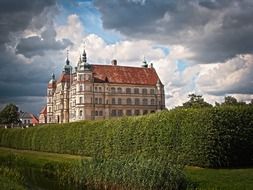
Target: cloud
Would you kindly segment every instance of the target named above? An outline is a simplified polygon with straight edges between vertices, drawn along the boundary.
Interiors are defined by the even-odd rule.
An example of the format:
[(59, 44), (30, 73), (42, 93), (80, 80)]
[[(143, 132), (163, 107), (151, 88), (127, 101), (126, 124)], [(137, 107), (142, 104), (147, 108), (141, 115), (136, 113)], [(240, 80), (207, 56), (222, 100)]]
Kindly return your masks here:
[(202, 91), (209, 94), (214, 95), (218, 95), (223, 96), (227, 94), (253, 94), (253, 78), (252, 74), (253, 70), (253, 55), (247, 54), (245, 55), (241, 55), (231, 59), (221, 64), (217, 64), (212, 68), (208, 69), (206, 73), (201, 74), (197, 82), (197, 84)]
[[(25, 111), (38, 112), (38, 107), (42, 106), (44, 99), (42, 102), (42, 97), (46, 95), (47, 77), (50, 77), (50, 73), (48, 73), (48, 68), (56, 68), (56, 63), (52, 59), (53, 55), (43, 59), (40, 57), (28, 59), (21, 55), (15, 55), (15, 47), (21, 38), (25, 38), (29, 35), (37, 35), (38, 32), (45, 29), (44, 27), (53, 24), (53, 16), (57, 11), (56, 4), (56, 0), (47, 0), (43, 1), (39, 0), (23, 0), (21, 4), (19, 0), (1, 0), (0, 3), (0, 55), (1, 59), (0, 66), (0, 106), (10, 102), (17, 103), (24, 106)], [(54, 59), (58, 61), (58, 55), (54, 55)], [(31, 104), (28, 103), (30, 100)]]
[(117, 1), (108, 1), (96, 0), (95, 5), (102, 14), (101, 18), (103, 22), (103, 26), (108, 29), (114, 29), (129, 37), (137, 39), (147, 39), (166, 44), (179, 44), (191, 50), (195, 56), (191, 59), (199, 63), (205, 63), (222, 62), (239, 54), (253, 53), (253, 24), (251, 19), (253, 16), (253, 2), (250, 0), (243, 0), (239, 1), (235, 0), (200, 0), (178, 1), (164, 1), (160, 0), (154, 1), (131, 1), (127, 0)]
[[(26, 0), (22, 0), (21, 4), (19, 0), (1, 0), (0, 3), (0, 24), (1, 28), (0, 33), (0, 45), (10, 41), (10, 34), (15, 32), (19, 32), (25, 30), (34, 18), (43, 12), (45, 8), (53, 6), (56, 4), (56, 0), (32, 0), (34, 1)], [(41, 26), (44, 22), (43, 21), (40, 25), (41, 28)]]
[(26, 57), (30, 58), (36, 55), (40, 55), (40, 56), (44, 55), (46, 51), (53, 50), (55, 51), (64, 49), (73, 44), (69, 39), (56, 40), (56, 30), (55, 32), (54, 28), (50, 27), (43, 31), (40, 36), (33, 36), (25, 38), (21, 38), (17, 46), (16, 47), (16, 53), (24, 55)]

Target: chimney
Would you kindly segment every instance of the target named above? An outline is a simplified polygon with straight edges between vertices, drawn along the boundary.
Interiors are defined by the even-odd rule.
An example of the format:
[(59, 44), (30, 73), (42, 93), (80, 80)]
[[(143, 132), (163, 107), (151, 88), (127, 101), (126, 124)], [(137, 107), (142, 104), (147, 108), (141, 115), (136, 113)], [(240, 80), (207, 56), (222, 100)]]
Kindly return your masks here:
[(111, 62), (111, 63), (113, 66), (117, 66), (117, 60), (115, 59), (114, 58)]

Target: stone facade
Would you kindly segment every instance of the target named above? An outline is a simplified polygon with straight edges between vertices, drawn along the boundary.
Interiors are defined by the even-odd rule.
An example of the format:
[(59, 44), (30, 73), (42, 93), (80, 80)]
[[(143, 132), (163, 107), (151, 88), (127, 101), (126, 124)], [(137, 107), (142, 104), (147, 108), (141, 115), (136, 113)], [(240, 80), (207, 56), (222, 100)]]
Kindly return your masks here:
[(164, 87), (152, 65), (149, 68), (145, 61), (143, 67), (138, 67), (118, 66), (116, 60), (112, 60), (112, 65), (100, 65), (90, 64), (87, 62), (85, 50), (76, 67), (72, 69), (67, 58), (64, 70), (59, 79), (56, 82), (54, 74), (48, 85), (47, 94), (47, 123), (64, 123), (82, 120), (88, 120), (101, 119), (125, 116), (138, 115), (142, 115), (158, 111), (165, 108), (165, 104)]

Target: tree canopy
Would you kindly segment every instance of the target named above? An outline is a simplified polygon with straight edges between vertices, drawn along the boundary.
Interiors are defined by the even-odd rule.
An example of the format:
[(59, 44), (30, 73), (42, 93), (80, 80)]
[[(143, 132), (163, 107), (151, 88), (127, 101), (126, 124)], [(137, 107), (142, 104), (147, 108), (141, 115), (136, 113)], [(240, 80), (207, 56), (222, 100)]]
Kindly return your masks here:
[(19, 123), (19, 118), (18, 107), (16, 105), (12, 104), (7, 104), (9, 105), (6, 105), (0, 113), (0, 123), (5, 124), (14, 124)]
[(190, 94), (188, 95), (189, 101), (185, 102), (182, 107), (185, 108), (197, 108), (208, 107), (212, 107), (212, 105), (204, 101), (204, 97), (203, 99), (202, 95)]

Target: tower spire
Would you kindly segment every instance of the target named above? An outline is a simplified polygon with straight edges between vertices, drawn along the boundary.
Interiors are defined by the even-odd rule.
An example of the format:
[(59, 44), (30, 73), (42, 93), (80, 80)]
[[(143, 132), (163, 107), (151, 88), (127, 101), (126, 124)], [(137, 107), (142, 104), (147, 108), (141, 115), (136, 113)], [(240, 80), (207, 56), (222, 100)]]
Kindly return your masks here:
[(85, 49), (85, 44), (84, 44), (82, 58), (82, 62), (87, 63), (87, 55)]
[(66, 61), (66, 65), (69, 65), (70, 61), (69, 60), (69, 50), (67, 50)]

